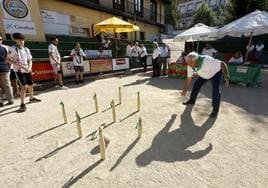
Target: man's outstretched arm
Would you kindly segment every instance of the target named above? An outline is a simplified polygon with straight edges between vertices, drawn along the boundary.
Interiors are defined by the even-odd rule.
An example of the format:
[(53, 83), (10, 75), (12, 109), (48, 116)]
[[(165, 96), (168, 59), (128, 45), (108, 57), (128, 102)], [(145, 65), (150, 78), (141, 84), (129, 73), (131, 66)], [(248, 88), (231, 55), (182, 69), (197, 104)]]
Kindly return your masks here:
[(192, 81), (192, 77), (187, 77), (185, 80), (184, 85), (183, 92), (182, 90), (181, 96), (186, 96), (189, 89), (191, 85)]
[(221, 65), (221, 69), (223, 73), (224, 77), (225, 85), (227, 88), (229, 85), (229, 74), (228, 67), (225, 62), (222, 62)]

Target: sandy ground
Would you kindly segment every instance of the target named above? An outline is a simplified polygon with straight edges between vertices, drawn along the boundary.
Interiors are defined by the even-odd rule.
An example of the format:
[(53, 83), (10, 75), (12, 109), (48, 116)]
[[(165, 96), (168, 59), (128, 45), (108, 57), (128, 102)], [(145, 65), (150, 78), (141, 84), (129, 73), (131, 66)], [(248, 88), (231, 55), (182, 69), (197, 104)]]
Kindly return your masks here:
[[(17, 113), (19, 101), (13, 106), (0, 109), (0, 175), (0, 188), (13, 187), (35, 188), (40, 187), (110, 187), (114, 188), (129, 187), (183, 187), (187, 188), (218, 187), (224, 188), (229, 187), (267, 188), (268, 182), (268, 72), (264, 72), (264, 87), (258, 88), (233, 85), (227, 89), (223, 87), (221, 109), (218, 119), (208, 119), (211, 109), (211, 84), (207, 83), (202, 89), (197, 104), (192, 108), (186, 107), (181, 104), (185, 99), (179, 96), (182, 85), (182, 80), (167, 78), (152, 78), (141, 74), (121, 78), (117, 77), (89, 82), (82, 86), (70, 85), (68, 90), (57, 90), (53, 89), (37, 94), (42, 99), (42, 103), (29, 104), (27, 113)], [(92, 133), (102, 124), (106, 125), (104, 132), (109, 137), (111, 141), (107, 149), (107, 159), (101, 162), (98, 146), (98, 139), (92, 140)], [(118, 103), (118, 86), (122, 86), (122, 104), (116, 106), (117, 122), (112, 124), (112, 113), (109, 108), (112, 98)], [(75, 111), (79, 112), (82, 118), (82, 124), (83, 138), (78, 139), (75, 117)], [(135, 127), (140, 116), (143, 120), (143, 134), (141, 139), (137, 139), (137, 131)], [(63, 124), (60, 102), (62, 99), (65, 103), (68, 119), (68, 124)], [(96, 114), (94, 105), (93, 96), (96, 91), (99, 100), (100, 112)], [(138, 90), (141, 92), (141, 112), (136, 112), (136, 99)]]

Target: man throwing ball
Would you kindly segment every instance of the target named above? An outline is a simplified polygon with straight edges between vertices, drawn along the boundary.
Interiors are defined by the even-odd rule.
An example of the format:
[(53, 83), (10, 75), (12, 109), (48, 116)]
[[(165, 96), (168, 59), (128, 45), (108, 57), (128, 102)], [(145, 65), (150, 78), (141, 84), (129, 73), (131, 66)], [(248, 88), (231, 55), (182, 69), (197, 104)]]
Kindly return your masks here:
[(224, 77), (225, 85), (227, 88), (229, 85), (229, 80), (228, 69), (227, 65), (223, 62), (206, 55), (200, 55), (196, 52), (192, 52), (187, 55), (187, 78), (185, 81), (184, 88), (181, 94), (181, 96), (186, 96), (188, 90), (191, 84), (193, 75), (195, 74), (199, 76), (198, 77), (193, 86), (192, 93), (191, 91), (190, 99), (186, 102), (182, 103), (185, 105), (194, 105), (196, 101), (197, 96), (201, 87), (209, 80), (213, 81), (212, 82), (212, 104), (213, 110), (210, 116), (211, 117), (217, 117), (219, 109), (220, 103), (220, 84), (222, 76), (223, 73)]

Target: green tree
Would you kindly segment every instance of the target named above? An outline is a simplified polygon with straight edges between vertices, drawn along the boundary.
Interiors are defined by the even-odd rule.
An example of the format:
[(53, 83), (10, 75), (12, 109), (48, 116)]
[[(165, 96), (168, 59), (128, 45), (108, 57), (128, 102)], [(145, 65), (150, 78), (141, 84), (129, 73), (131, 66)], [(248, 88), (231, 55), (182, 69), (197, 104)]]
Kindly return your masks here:
[(263, 10), (268, 11), (268, 1), (266, 0), (230, 0), (229, 4), (226, 8), (225, 13), (225, 22), (227, 23), (237, 19), (258, 9), (259, 10)]
[(194, 15), (193, 19), (193, 23), (195, 24), (200, 23), (202, 23), (206, 25), (211, 26), (215, 24), (216, 19), (216, 15), (214, 11), (205, 3), (203, 3)]
[(178, 10), (179, 0), (175, 0), (171, 1), (171, 3), (166, 5), (165, 8), (165, 23), (168, 24), (172, 25), (176, 28), (177, 28), (180, 20), (180, 11)]

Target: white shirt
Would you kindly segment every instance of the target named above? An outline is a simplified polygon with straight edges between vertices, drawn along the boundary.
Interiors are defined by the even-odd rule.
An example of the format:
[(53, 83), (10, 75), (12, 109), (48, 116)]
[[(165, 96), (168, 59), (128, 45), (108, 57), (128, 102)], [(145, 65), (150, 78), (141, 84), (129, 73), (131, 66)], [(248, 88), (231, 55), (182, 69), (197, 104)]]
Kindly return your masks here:
[(10, 56), (14, 62), (13, 67), (14, 72), (18, 72), (20, 71), (22, 73), (26, 73), (29, 71), (24, 69), (21, 67), (26, 67), (24, 68), (31, 70), (31, 67), (29, 67), (29, 61), (33, 60), (32, 59), (32, 56), (29, 49), (25, 47), (20, 48), (15, 45), (9, 48), (10, 52)]
[(109, 47), (111, 43), (112, 42), (108, 39), (109, 40), (103, 39), (102, 42), (102, 46), (105, 48), (109, 48)]
[(241, 64), (243, 63), (243, 57), (239, 57), (239, 58), (232, 57), (228, 62), (230, 63), (234, 63)]
[(163, 57), (164, 58), (169, 56), (169, 51), (167, 47), (160, 47), (160, 57)]
[(132, 46), (131, 45), (127, 45), (126, 50), (126, 56), (129, 57), (131, 56), (131, 50)]
[[(49, 59), (51, 64), (56, 64), (61, 62), (61, 59), (60, 54), (58, 50), (57, 46), (51, 43), (48, 48), (49, 55)], [(52, 57), (51, 58), (50, 53), (52, 53)]]
[[(196, 72), (197, 75), (204, 79), (208, 79), (212, 78), (215, 74), (221, 70), (221, 63), (223, 63), (219, 60), (215, 59), (212, 57), (206, 55), (203, 55), (198, 57), (198, 59), (200, 59), (201, 66), (199, 70), (196, 71), (191, 67), (189, 66), (187, 66), (187, 77), (192, 77), (194, 73), (195, 72)], [(202, 59), (203, 57), (203, 61)]]
[(213, 57), (215, 53), (218, 53), (216, 52), (218, 51), (213, 48), (208, 49), (204, 48), (201, 54), (203, 55), (207, 55)]
[(131, 49), (131, 56), (136, 57), (138, 57), (139, 53), (139, 47), (137, 46), (133, 46)]
[(158, 47), (154, 49), (153, 52), (153, 56), (152, 54), (153, 59), (159, 58), (158, 57), (160, 54), (160, 48)]
[(140, 57), (143, 57), (148, 55), (147, 50), (145, 47), (141, 47), (143, 48), (139, 48), (139, 51)]
[(247, 50), (250, 52), (254, 50), (254, 45), (250, 45), (252, 46), (247, 46)]
[(82, 49), (80, 49), (80, 56), (78, 55), (75, 49), (72, 49), (71, 54), (70, 54), (73, 58), (73, 65), (76, 66), (84, 66), (83, 59), (85, 56), (86, 58), (86, 55)]
[(256, 48), (256, 51), (262, 51), (264, 47), (264, 45), (262, 43), (261, 45), (257, 44), (255, 48)]

